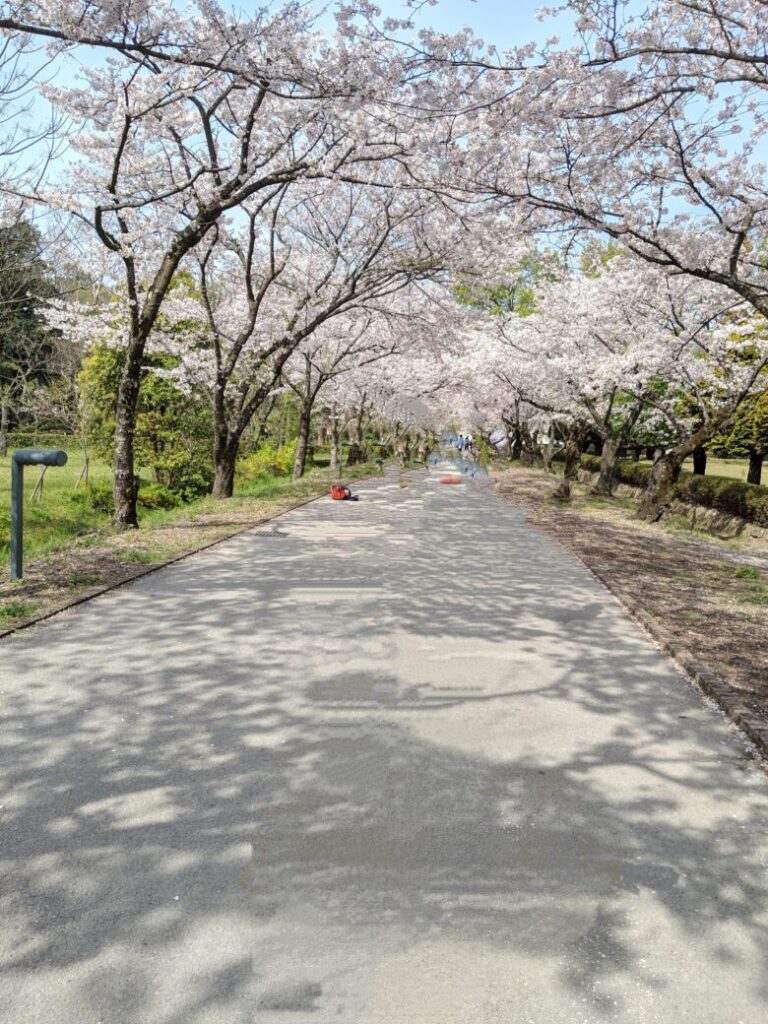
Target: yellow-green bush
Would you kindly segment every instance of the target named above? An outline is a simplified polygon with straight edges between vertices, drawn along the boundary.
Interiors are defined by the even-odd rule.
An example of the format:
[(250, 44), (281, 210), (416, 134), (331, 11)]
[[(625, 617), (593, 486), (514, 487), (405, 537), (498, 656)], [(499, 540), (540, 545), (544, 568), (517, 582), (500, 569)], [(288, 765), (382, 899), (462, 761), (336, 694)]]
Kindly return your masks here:
[(277, 449), (270, 443), (264, 444), (254, 453), (238, 462), (237, 470), (240, 477), (245, 480), (252, 480), (269, 477), (284, 476), (291, 472), (295, 458), (296, 448), (296, 440)]

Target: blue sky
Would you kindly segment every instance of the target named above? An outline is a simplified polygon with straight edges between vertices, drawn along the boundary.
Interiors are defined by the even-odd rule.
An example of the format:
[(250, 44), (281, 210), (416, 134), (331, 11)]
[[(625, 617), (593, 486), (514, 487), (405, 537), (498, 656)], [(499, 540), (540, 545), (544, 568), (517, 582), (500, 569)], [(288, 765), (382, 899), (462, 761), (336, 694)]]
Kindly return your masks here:
[[(435, 7), (425, 6), (418, 17), (418, 21), (446, 31), (455, 31), (469, 24), (478, 35), (500, 49), (533, 41), (541, 41), (555, 34), (565, 36), (572, 17), (558, 19), (558, 27), (554, 27), (552, 19), (539, 23), (534, 14), (542, 6), (553, 5), (551, 0), (460, 0), (439, 0)], [(403, 0), (376, 0), (384, 13), (393, 16), (401, 16), (407, 12)]]
[[(448, 32), (456, 31), (467, 25), (471, 26), (477, 35), (500, 49), (533, 41), (541, 42), (558, 33), (565, 42), (570, 35), (571, 15), (539, 23), (534, 13), (541, 7), (553, 4), (553, 0), (439, 0), (435, 6), (424, 5), (415, 17), (418, 26), (426, 25)], [(374, 0), (385, 16), (408, 17), (414, 13), (406, 6), (405, 0)], [(262, 6), (263, 0), (233, 0), (237, 6), (246, 12)], [(317, 0), (317, 7), (332, 6), (333, 0)]]

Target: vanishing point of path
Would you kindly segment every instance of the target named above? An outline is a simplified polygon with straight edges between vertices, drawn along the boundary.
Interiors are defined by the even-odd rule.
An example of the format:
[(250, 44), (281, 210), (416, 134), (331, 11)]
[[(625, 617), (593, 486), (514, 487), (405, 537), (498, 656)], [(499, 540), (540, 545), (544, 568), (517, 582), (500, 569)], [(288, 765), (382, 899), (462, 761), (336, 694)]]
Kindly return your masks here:
[(472, 484), (446, 488), (416, 473), (407, 487), (393, 477), (362, 485), (359, 504), (320, 501), (0, 643), (0, 829), (0, 1020), (9, 1024), (760, 1024), (768, 1018), (768, 777), (749, 757), (739, 736), (703, 701), (584, 568), (526, 524), (523, 513)]

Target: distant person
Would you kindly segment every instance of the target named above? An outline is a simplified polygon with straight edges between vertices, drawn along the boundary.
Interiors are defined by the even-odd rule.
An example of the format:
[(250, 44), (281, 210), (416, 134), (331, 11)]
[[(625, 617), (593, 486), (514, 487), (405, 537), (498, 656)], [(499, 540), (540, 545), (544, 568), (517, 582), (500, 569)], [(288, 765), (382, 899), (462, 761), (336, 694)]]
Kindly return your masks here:
[(464, 451), (464, 438), (462, 434), (459, 434), (458, 437), (456, 446), (459, 452)]

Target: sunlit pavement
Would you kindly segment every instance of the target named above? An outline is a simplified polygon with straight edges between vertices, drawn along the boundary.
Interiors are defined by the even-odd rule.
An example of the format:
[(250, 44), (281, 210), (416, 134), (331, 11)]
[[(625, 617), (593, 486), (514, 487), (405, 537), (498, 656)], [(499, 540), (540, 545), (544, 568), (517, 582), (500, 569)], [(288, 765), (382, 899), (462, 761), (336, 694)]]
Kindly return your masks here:
[(0, 890), (0, 1021), (16, 1024), (579, 1024), (609, 1021), (678, 1024), (761, 1024), (767, 1017), (768, 776), (748, 758), (741, 738), (694, 691), (584, 568), (526, 524), (523, 514), (469, 481), (450, 487), (416, 474), (359, 485), (359, 503), (320, 501), (0, 644), (2, 783)]

